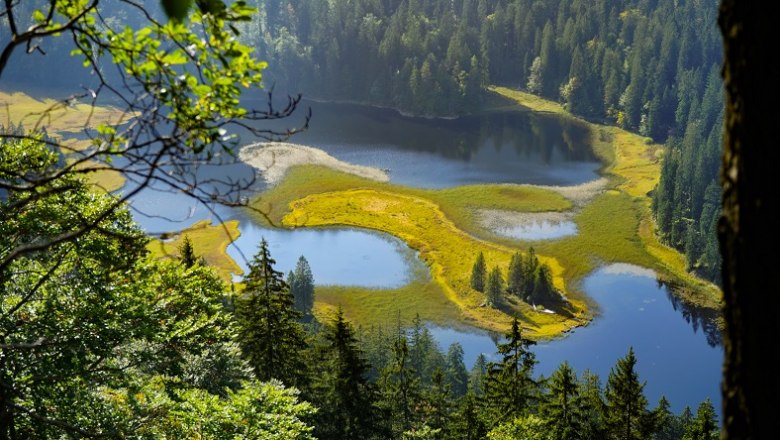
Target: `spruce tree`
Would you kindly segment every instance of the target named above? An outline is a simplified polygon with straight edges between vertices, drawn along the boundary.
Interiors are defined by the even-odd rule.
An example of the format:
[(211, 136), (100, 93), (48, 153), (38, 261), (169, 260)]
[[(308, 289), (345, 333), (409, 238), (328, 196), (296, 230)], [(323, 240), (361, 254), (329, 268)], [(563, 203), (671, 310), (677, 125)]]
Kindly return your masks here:
[(415, 410), (421, 401), (421, 388), (419, 379), (410, 365), (409, 358), (409, 345), (405, 335), (399, 335), (393, 346), (393, 359), (383, 372), (381, 380), (382, 408), (387, 414), (386, 419), (393, 438), (398, 438), (405, 432), (413, 428), (418, 420)]
[(295, 309), (302, 313), (304, 317), (308, 317), (312, 315), (315, 294), (314, 289), (314, 278), (309, 264), (304, 256), (300, 256), (297, 262), (294, 272), (290, 272), (288, 276), (288, 283), (290, 287), (290, 292), (294, 299)]
[(525, 264), (522, 253), (518, 252), (513, 254), (511, 258), (508, 271), (507, 284), (508, 284), (507, 288), (510, 293), (518, 296), (522, 296), (525, 281), (524, 266)]
[(179, 258), (181, 262), (186, 268), (190, 268), (198, 264), (199, 260), (194, 251), (194, 247), (188, 235), (184, 234), (183, 240), (178, 249), (179, 253)]
[(464, 361), (464, 352), (460, 343), (455, 342), (449, 346), (445, 362), (446, 366), (444, 373), (444, 377), (445, 381), (449, 386), (453, 396), (459, 398), (465, 395), (468, 389), (468, 384), (469, 376)]
[(680, 417), (675, 416), (671, 411), (669, 402), (664, 395), (662, 396), (656, 408), (652, 413), (653, 422), (655, 429), (653, 440), (678, 440), (682, 439), (685, 432), (685, 428)]
[(487, 268), (484, 255), (481, 251), (475, 262), (472, 270), (471, 281), (471, 288), (479, 292), (484, 292), (485, 288), (485, 284), (487, 275)]
[(504, 282), (502, 276), (500, 268), (496, 265), (491, 271), (488, 279), (487, 288), (487, 303), (492, 306), (495, 307), (502, 303), (503, 297)]
[(488, 364), (487, 359), (484, 354), (480, 353), (475, 360), (475, 362), (469, 375), (468, 386), (469, 392), (473, 393), (476, 396), (482, 396), (485, 390), (485, 380), (487, 376), (488, 368)]
[(460, 407), (454, 417), (450, 432), (452, 439), (473, 440), (480, 440), (484, 439), (487, 432), (487, 427), (481, 415), (481, 407), (478, 398), (470, 391), (460, 400)]
[(271, 258), (267, 242), (263, 238), (259, 249), (249, 266), (249, 273), (244, 279), (245, 290), (236, 305), (236, 315), (238, 327), (238, 338), (243, 354), (259, 380), (266, 381), (273, 379), (281, 380), (285, 384), (299, 387), (305, 385), (307, 376), (303, 353), (307, 346), (304, 329), (298, 321), (302, 315), (293, 308), (293, 300), (281, 273), (274, 269), (275, 260)]
[(605, 438), (607, 433), (606, 422), (606, 405), (603, 398), (601, 384), (599, 376), (587, 370), (583, 372), (578, 385), (579, 403), (579, 407), (578, 411), (581, 417), (580, 436), (581, 440), (601, 440)]
[(696, 415), (686, 428), (683, 440), (716, 440), (720, 438), (720, 432), (714, 407), (709, 399), (707, 399), (699, 405)]
[(576, 375), (574, 371), (566, 361), (559, 366), (549, 380), (549, 389), (541, 406), (541, 413), (546, 424), (550, 435), (554, 438), (560, 440), (567, 440), (578, 439), (581, 431), (581, 416), (579, 412), (580, 400)]
[(648, 416), (647, 401), (643, 393), (644, 383), (640, 383), (638, 374), (635, 369), (637, 360), (632, 347), (625, 358), (619, 359), (616, 365), (611, 371), (609, 375), (606, 388), (607, 420), (610, 436), (615, 439), (626, 440), (639, 440), (647, 437), (647, 423)]
[(485, 399), (491, 409), (493, 421), (498, 424), (510, 421), (522, 414), (529, 406), (536, 388), (536, 384), (532, 377), (533, 368), (536, 362), (534, 354), (529, 350), (533, 342), (523, 337), (518, 319), (514, 317), (510, 331), (506, 335), (506, 342), (497, 345), (497, 350), (501, 358), (500, 362), (489, 364), (486, 384)]
[(316, 373), (313, 388), (319, 410), (316, 436), (321, 439), (346, 440), (368, 438), (372, 435), (376, 419), (375, 406), (375, 388), (368, 380), (369, 366), (359, 348), (354, 329), (344, 318), (340, 308), (334, 319), (326, 325), (323, 334), (323, 343), (317, 347)]

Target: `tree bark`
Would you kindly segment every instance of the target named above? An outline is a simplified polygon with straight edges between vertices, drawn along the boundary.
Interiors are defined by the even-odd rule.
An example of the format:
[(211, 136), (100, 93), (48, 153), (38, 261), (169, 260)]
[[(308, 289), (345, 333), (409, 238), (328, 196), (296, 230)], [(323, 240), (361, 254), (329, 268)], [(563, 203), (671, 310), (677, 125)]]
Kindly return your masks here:
[(724, 314), (726, 323), (724, 340), (725, 350), (724, 382), (722, 386), (725, 439), (774, 439), (780, 431), (780, 419), (777, 415), (777, 401), (780, 391), (777, 369), (780, 362), (776, 320), (780, 311), (780, 296), (774, 275), (779, 266), (774, 229), (780, 226), (778, 215), (778, 154), (780, 148), (780, 73), (772, 50), (780, 22), (780, 15), (768, 6), (746, 1), (722, 0), (719, 21), (724, 40), (725, 60), (723, 71), (726, 93), (724, 149), (722, 174), (723, 194), (723, 214), (719, 226), (719, 236), (723, 261)]

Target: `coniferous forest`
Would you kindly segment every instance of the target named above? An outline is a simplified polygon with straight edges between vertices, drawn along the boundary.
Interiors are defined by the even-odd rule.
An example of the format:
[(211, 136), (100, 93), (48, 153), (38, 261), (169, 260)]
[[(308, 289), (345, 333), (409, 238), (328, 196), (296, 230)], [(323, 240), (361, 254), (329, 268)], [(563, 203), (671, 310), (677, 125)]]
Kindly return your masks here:
[(563, 102), (570, 113), (594, 120), (607, 120), (667, 145), (660, 186), (653, 196), (657, 226), (666, 243), (686, 253), (689, 269), (710, 280), (718, 279), (720, 262), (715, 231), (720, 193), (717, 182), (722, 136), (723, 105), (721, 77), (722, 45), (716, 26), (717, 0), (694, 1), (598, 0), (565, 1), (527, 0), (339, 0), (324, 2), (301, 0), (257, 0), (265, 16), (249, 25), (243, 38), (261, 49), (261, 58), (270, 61), (269, 78), (278, 90), (296, 92), (318, 99), (352, 101), (390, 107), (417, 115), (444, 116), (473, 112), (485, 104), (487, 85), (507, 85)]
[[(230, 122), (259, 140), (284, 141), (294, 133), (252, 126), (290, 117), (302, 101), (292, 97), (286, 107), (247, 111), (240, 107), (242, 88), (261, 87), (321, 100), (367, 104), (427, 118), (456, 117), (505, 105), (490, 86), (509, 86), (561, 103), (568, 112), (589, 121), (617, 125), (663, 145), (660, 182), (650, 193), (657, 233), (665, 243), (685, 253), (687, 270), (709, 280), (719, 280), (721, 260), (716, 235), (722, 189), (718, 183), (724, 117), (721, 76), (722, 51), (715, 0), (270, 0), (181, 2), (161, 1), (162, 11), (138, 16), (145, 6), (123, 1), (113, 13), (100, 14), (82, 1), (53, 0), (48, 14), (44, 2), (6, 2), (2, 19), (0, 78), (24, 84), (61, 62), (63, 78), (85, 65), (90, 69), (79, 96), (61, 104), (76, 108), (80, 99), (98, 103), (100, 93), (115, 93), (99, 104), (128, 105), (122, 120), (98, 124), (71, 144), (48, 132), (44, 115), (33, 128), (0, 120), (0, 439), (45, 438), (162, 438), (359, 439), (710, 440), (720, 437), (718, 414), (710, 399), (676, 413), (666, 398), (650, 402), (637, 368), (644, 360), (629, 347), (605, 377), (563, 363), (548, 377), (539, 374), (527, 319), (506, 304), (572, 317), (583, 297), (566, 297), (559, 261), (528, 246), (513, 246), (501, 263), (492, 248), (469, 256), (465, 290), (485, 300), (472, 308), (508, 318), (509, 330), (495, 337), (495, 348), (467, 365), (461, 343), (440, 347), (423, 318), (370, 325), (351, 323), (342, 308), (316, 302), (315, 266), (301, 255), (288, 273), (278, 270), (274, 248), (263, 238), (241, 277), (207, 262), (209, 251), (185, 235), (175, 253), (158, 256), (151, 245), (171, 240), (168, 232), (153, 236), (139, 225), (131, 198), (147, 187), (162, 186), (209, 206), (253, 208), (243, 201), (256, 187), (228, 177), (219, 183), (239, 191), (223, 193), (198, 167), (236, 159), (238, 147)], [(90, 177), (106, 170), (129, 180), (123, 192), (99, 187)], [(45, 50), (36, 44), (64, 33), (44, 63), (24, 56)], [(393, 196), (398, 205), (420, 195), (440, 194), (426, 188)], [(505, 204), (536, 193), (515, 188), (501, 193)], [(114, 32), (124, 20), (150, 28)], [(437, 205), (419, 197), (413, 206), (423, 208)], [(181, 25), (189, 10), (195, 12), (191, 27)], [(577, 322), (585, 326), (596, 312)]]

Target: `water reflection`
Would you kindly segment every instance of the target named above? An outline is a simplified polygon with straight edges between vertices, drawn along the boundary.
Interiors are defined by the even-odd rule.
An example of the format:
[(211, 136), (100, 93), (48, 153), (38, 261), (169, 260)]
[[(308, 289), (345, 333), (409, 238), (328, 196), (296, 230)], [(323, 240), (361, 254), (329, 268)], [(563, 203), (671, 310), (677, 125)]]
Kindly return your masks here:
[[(657, 282), (653, 271), (625, 264), (613, 264), (597, 270), (583, 281), (583, 290), (600, 305), (601, 313), (590, 325), (576, 330), (565, 338), (536, 345), (534, 349), (539, 361), (535, 373), (549, 376), (565, 359), (579, 372), (589, 369), (599, 374), (605, 380), (616, 361), (627, 353), (629, 347), (633, 346), (638, 358), (638, 371), (642, 379), (647, 381), (645, 393), (652, 405), (663, 395), (670, 399), (675, 412), (687, 405), (694, 407), (708, 396), (718, 409), (720, 400), (719, 386), (722, 360), (722, 347), (718, 345), (717, 329), (711, 312), (703, 311), (675, 299), (667, 285)], [(479, 353), (495, 353), (494, 336), (482, 332), (479, 337), (476, 333), (433, 327), (432, 332), (442, 345), (455, 340), (463, 344), (466, 357), (473, 361)]]
[[(313, 116), (309, 130), (294, 136), (292, 142), (318, 147), (343, 161), (390, 170), (391, 181), (410, 186), (436, 188), (475, 183), (525, 183), (559, 185), (579, 184), (594, 179), (600, 165), (592, 151), (588, 128), (578, 123), (550, 116), (518, 111), (493, 112), (467, 116), (454, 120), (412, 118), (402, 116), (392, 110), (345, 104), (329, 104), (306, 102), (311, 106)], [(291, 128), (301, 123), (294, 118), (280, 123), (277, 128)], [(251, 143), (255, 139), (246, 139), (244, 143)]]

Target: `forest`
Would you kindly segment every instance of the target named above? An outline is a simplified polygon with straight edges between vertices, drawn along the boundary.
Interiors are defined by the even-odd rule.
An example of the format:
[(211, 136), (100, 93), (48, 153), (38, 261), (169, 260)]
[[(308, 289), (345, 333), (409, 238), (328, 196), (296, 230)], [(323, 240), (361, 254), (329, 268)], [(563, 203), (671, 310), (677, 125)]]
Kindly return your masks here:
[[(212, 160), (234, 147), (224, 128), (229, 121), (251, 116), (261, 121), (289, 116), (290, 109), (253, 113), (239, 107), (240, 88), (265, 83), (281, 90), (298, 90), (316, 99), (355, 101), (427, 116), (453, 116), (496, 105), (486, 86), (508, 85), (563, 102), (569, 112), (592, 120), (609, 121), (665, 144), (661, 183), (651, 196), (659, 232), (670, 245), (685, 251), (690, 269), (711, 280), (719, 276), (720, 258), (714, 237), (720, 197), (717, 175), (723, 117), (715, 2), (630, 1), (430, 0), (276, 1), (256, 2), (259, 15), (244, 2), (197, 2), (199, 31), (182, 26), (170, 10), (171, 23), (153, 23), (150, 29), (114, 33), (108, 25), (137, 9), (128, 2), (111, 17), (81, 10), (85, 2), (66, 2), (48, 16), (28, 6), (6, 2), (3, 26), (13, 34), (45, 39), (62, 31), (49, 21), (55, 15), (69, 22), (75, 58), (91, 68), (99, 91), (111, 89), (121, 77), (138, 119), (119, 130), (103, 123), (89, 135), (84, 148), (63, 148), (49, 134), (6, 123), (0, 133), (0, 439), (44, 438), (486, 439), (715, 439), (720, 433), (716, 410), (709, 400), (675, 415), (669, 401), (649, 402), (636, 368), (640, 360), (630, 348), (606, 378), (562, 364), (549, 378), (535, 374), (532, 346), (517, 318), (492, 352), (467, 367), (460, 343), (441, 349), (419, 318), (410, 325), (355, 327), (337, 309), (330, 320), (313, 317), (315, 279), (305, 256), (287, 276), (277, 270), (270, 246), (263, 240), (239, 283), (227, 283), (201, 258), (203, 251), (185, 239), (177, 258), (154, 259), (146, 249), (150, 239), (133, 219), (127, 195), (96, 190), (86, 175), (113, 165), (140, 185), (160, 181), (203, 201), (214, 201), (222, 194), (202, 192), (189, 168)], [(548, 266), (539, 263), (532, 248), (513, 257), (506, 276), (476, 256), (470, 286), (495, 300), (503, 290), (529, 301), (554, 297)], [(0, 73), (13, 79), (24, 75), (25, 61)], [(1, 41), (28, 59), (18, 37)], [(29, 20), (17, 28), (8, 13), (12, 9)], [(110, 56), (111, 72), (102, 77), (102, 56)], [(251, 45), (268, 66), (250, 57)], [(176, 48), (166, 53), (158, 39)]]
[(581, 0), (577, 1), (505, 0), (368, 0), (317, 2), (294, 0), (256, 0), (264, 15), (246, 26), (242, 39), (260, 49), (260, 57), (269, 61), (268, 79), (278, 90), (304, 94), (315, 99), (351, 101), (390, 107), (416, 115), (449, 116), (477, 111), (490, 104), (491, 97), (484, 92), (488, 84), (521, 88), (562, 103), (569, 112), (589, 119), (610, 122), (666, 144), (661, 184), (653, 197), (658, 231), (667, 243), (686, 253), (689, 269), (710, 280), (718, 280), (720, 263), (715, 230), (720, 194), (717, 182), (722, 137), (723, 103), (721, 78), (722, 44), (716, 27), (717, 1)]

